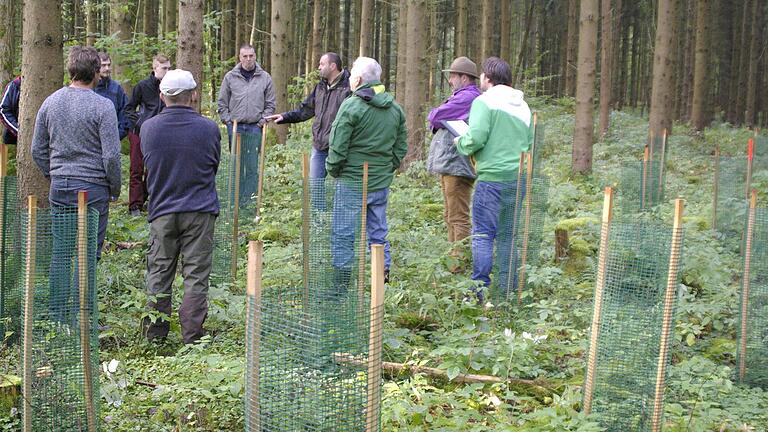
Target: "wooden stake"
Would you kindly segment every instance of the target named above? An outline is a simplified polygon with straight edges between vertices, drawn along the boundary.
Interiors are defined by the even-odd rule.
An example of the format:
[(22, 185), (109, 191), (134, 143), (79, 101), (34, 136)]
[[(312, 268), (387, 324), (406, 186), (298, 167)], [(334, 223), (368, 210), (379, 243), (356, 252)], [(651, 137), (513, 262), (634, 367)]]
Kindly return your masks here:
[(660, 203), (663, 195), (663, 181), (664, 177), (666, 155), (667, 135), (667, 129), (664, 129), (662, 135), (662, 139), (661, 154), (659, 164), (658, 190), (657, 195), (657, 199)]
[(649, 146), (646, 146), (644, 150), (644, 154), (642, 167), (641, 188), (641, 209), (645, 209), (646, 201), (647, 186), (648, 168), (650, 156), (649, 155)]
[[(518, 187), (516, 189), (515, 202), (513, 208), (512, 225), (511, 230), (513, 238), (518, 221), (519, 208), (521, 199), (521, 189), (519, 186), (522, 181), (522, 177), (525, 166), (525, 162), (528, 157), (528, 152), (522, 152), (520, 156), (517, 179), (517, 183)], [(516, 251), (514, 247), (514, 241), (511, 246), (507, 274), (512, 276), (515, 269), (516, 257)], [(508, 276), (506, 286), (506, 293), (505, 298), (509, 302), (513, 278)]]
[(750, 199), (744, 256), (744, 266), (742, 278), (741, 308), (740, 335), (738, 371), (739, 382), (743, 382), (746, 370), (747, 340), (748, 318), (748, 307), (751, 285), (750, 281), (751, 275), (751, 262), (755, 220), (756, 216), (756, 212), (757, 190), (752, 190)]
[(310, 250), (310, 190), (309, 167), (309, 154), (304, 153), (302, 159), (302, 181), (303, 185), (302, 208), (302, 226), (303, 262), (303, 273), (304, 295), (303, 304), (305, 313), (308, 310), (309, 298), (310, 258), (309, 260)]
[(96, 418), (93, 395), (93, 377), (90, 344), (90, 316), (88, 308), (88, 303), (90, 288), (88, 274), (88, 220), (87, 191), (78, 191), (78, 200), (77, 248), (78, 256), (78, 274), (80, 309), (80, 326), (81, 360), (83, 366), (84, 384), (83, 382), (88, 432), (96, 432)]
[(258, 222), (260, 219), (260, 209), (262, 205), (263, 199), (263, 184), (264, 174), (265, 152), (268, 128), (265, 123), (262, 132), (262, 137), (260, 145), (259, 156), (258, 188), (257, 200), (256, 207), (256, 221)]
[(234, 203), (233, 208), (232, 231), (231, 258), (231, 274), (233, 286), (235, 284), (237, 277), (237, 273), (239, 241), (239, 210), (240, 200), (239, 202), (240, 187), (241, 143), (241, 134), (236, 134), (235, 139), (234, 170), (235, 175), (233, 199)]
[(536, 154), (537, 138), (538, 119), (537, 117), (538, 113), (534, 112), (532, 116), (532, 125), (533, 139), (531, 147), (529, 150), (531, 157), (535, 161)]
[[(525, 208), (524, 229), (522, 243), (521, 262), (518, 283), (517, 304), (521, 306), (522, 300), (522, 294), (525, 283), (527, 257), (529, 242), (531, 211), (532, 196), (533, 170), (533, 154), (528, 159), (527, 164)], [(512, 246), (514, 249), (514, 242)]]
[(684, 204), (682, 199), (676, 199), (673, 223), (670, 255), (664, 305), (659, 354), (656, 378), (654, 406), (652, 421), (652, 432), (660, 432), (662, 424), (666, 370), (669, 347), (669, 341), (673, 328), (673, 312), (678, 284), (678, 275), (682, 243), (682, 221)]
[(381, 375), (382, 357), (383, 323), (384, 311), (383, 307), (384, 299), (384, 274), (385, 268), (384, 245), (376, 244), (371, 246), (371, 294), (370, 317), (369, 350), (367, 370), (368, 403), (366, 413), (366, 432), (378, 432), (380, 428), (381, 398)]
[(365, 291), (365, 267), (367, 248), (367, 204), (368, 170), (368, 162), (366, 161), (363, 166), (362, 194), (361, 211), (360, 241), (359, 246), (358, 286), (358, 308), (362, 307)]
[(613, 199), (614, 193), (612, 187), (606, 187), (604, 194), (604, 201), (602, 219), (595, 293), (592, 323), (590, 331), (590, 342), (588, 355), (587, 370), (585, 378), (583, 401), (583, 412), (588, 415), (590, 414), (594, 389), (595, 375), (599, 340), (598, 339), (601, 320), (602, 304), (605, 286), (607, 259), (608, 259), (609, 247), (608, 243), (612, 219)]
[(247, 276), (247, 283), (246, 292), (248, 300), (247, 304), (246, 329), (250, 336), (245, 339), (251, 342), (251, 372), (247, 386), (250, 391), (247, 403), (251, 404), (252, 411), (255, 415), (253, 421), (254, 430), (261, 430), (260, 393), (260, 350), (261, 316), (260, 310), (262, 291), (263, 245), (262, 241), (250, 241), (248, 251)]
[(715, 149), (714, 174), (713, 199), (712, 210), (712, 230), (717, 230), (717, 221), (718, 203), (719, 187), (720, 165), (720, 150), (718, 145)]
[(0, 177), (5, 178), (8, 174), (8, 158), (9, 160), (8, 151), (8, 146), (5, 144), (0, 144)]
[(745, 196), (748, 201), (750, 199), (751, 183), (753, 166), (754, 144), (753, 138), (749, 138), (748, 142), (747, 159), (747, 171), (745, 185)]
[(28, 223), (26, 237), (26, 248), (27, 252), (25, 266), (25, 288), (24, 311), (23, 344), (23, 389), (22, 393), (23, 403), (23, 432), (32, 432), (32, 383), (33, 371), (32, 362), (33, 328), (34, 322), (33, 318), (34, 308), (35, 277), (36, 261), (37, 198), (33, 195), (28, 197), (27, 219)]

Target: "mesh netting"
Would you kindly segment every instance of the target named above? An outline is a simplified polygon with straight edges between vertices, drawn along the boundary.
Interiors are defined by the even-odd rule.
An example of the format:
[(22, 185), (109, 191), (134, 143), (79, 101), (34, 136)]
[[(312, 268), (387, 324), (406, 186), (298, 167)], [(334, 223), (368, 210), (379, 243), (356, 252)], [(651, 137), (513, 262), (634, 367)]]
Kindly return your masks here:
[[(239, 190), (239, 195), (238, 199), (240, 210), (240, 216), (252, 218), (256, 216), (256, 207), (258, 199), (259, 187), (259, 174), (260, 152), (262, 141), (262, 133), (250, 133), (241, 131), (237, 134), (240, 136), (240, 154), (238, 159), (233, 152), (229, 169), (230, 191), (229, 199), (230, 207), (234, 207), (235, 199), (235, 193)], [(239, 175), (236, 168), (239, 164)]]
[(499, 216), (494, 258), (494, 274), (490, 294), (495, 302), (515, 300), (519, 301), (526, 284), (525, 273), (527, 266), (538, 265), (540, 261), (540, 253), (544, 235), (543, 230), (547, 214), (548, 204), (549, 180), (544, 177), (537, 177), (536, 158), (530, 164), (524, 163), (520, 178), (520, 188), (511, 188), (502, 195), (502, 210)]
[(662, 163), (660, 160), (647, 160), (649, 161), (631, 162), (627, 162), (623, 164), (620, 175), (620, 179), (618, 188), (620, 204), (620, 207), (623, 213), (630, 214), (645, 211), (662, 202), (664, 191), (664, 176), (661, 169)]
[(758, 207), (754, 212), (754, 218), (746, 229), (752, 235), (746, 240), (744, 270), (744, 276), (742, 282), (741, 304), (739, 325), (740, 331), (737, 360), (740, 381), (753, 386), (758, 386), (768, 390), (768, 366), (765, 361), (768, 356), (768, 209)]
[[(637, 223), (614, 223), (610, 226), (603, 274), (598, 269), (598, 282), (604, 274), (604, 284), (595, 291), (595, 318), (598, 326), (592, 329), (586, 388), (591, 385), (592, 392), (585, 390), (585, 406), (591, 393), (591, 411), (608, 431), (637, 431), (650, 430), (658, 385), (663, 389), (665, 375), (657, 382), (659, 364), (666, 366), (668, 343), (672, 327), (669, 323), (673, 315), (675, 296), (669, 297), (667, 290), (671, 253), (671, 228), (645, 221)], [(666, 334), (663, 330), (665, 317), (667, 321)]]
[(218, 285), (232, 282), (232, 276), (231, 272), (232, 268), (232, 253), (233, 225), (231, 203), (231, 185), (230, 181), (231, 177), (231, 154), (227, 151), (222, 151), (220, 162), (216, 177), (216, 188), (220, 206), (220, 210), (219, 215), (216, 220), (214, 231), (214, 246), (212, 262), (212, 268), (210, 277), (212, 285)]
[(539, 123), (535, 126), (534, 141), (531, 150), (533, 157), (533, 178), (541, 178), (541, 164), (545, 148), (544, 131), (544, 126)]
[(728, 157), (716, 156), (714, 163), (716, 172), (715, 177), (716, 186), (713, 199), (713, 227), (717, 230), (740, 241), (747, 210), (746, 187), (747, 165), (747, 158), (743, 156)]
[[(24, 217), (21, 224), (25, 239), (21, 255), (25, 268), (23, 278), (25, 302), (22, 318), (24, 325), (24, 396), (29, 405), (25, 405), (24, 416), (35, 431), (79, 431), (96, 430), (98, 415), (98, 364), (99, 360), (96, 297), (96, 263), (98, 212), (91, 208), (87, 215), (87, 237), (79, 238), (77, 209), (39, 209), (35, 218)], [(80, 273), (81, 262), (87, 263), (87, 271)]]
[(380, 350), (369, 356), (370, 341), (381, 339), (381, 309), (371, 310), (368, 284), (358, 283), (365, 280), (363, 240), (360, 235), (362, 202), (364, 191), (361, 184), (321, 179), (309, 179), (305, 184), (308, 188), (305, 218), (304, 286), (297, 288), (265, 288), (260, 301), (249, 298), (247, 349), (246, 431), (362, 431), (369, 425), (378, 430), (380, 418), (377, 389), (381, 379), (379, 368), (369, 375), (369, 365), (381, 364)]
[(0, 217), (0, 259), (0, 338), (5, 339), (5, 334), (10, 334), (6, 342), (10, 342), (18, 340), (20, 329), (19, 319), (21, 312), (21, 288), (19, 284), (19, 273), (21, 268), (20, 251), (21, 246), (20, 237), (19, 205), (17, 183), (17, 177), (6, 176), (8, 177), (0, 177), (0, 193), (2, 197), (2, 207)]

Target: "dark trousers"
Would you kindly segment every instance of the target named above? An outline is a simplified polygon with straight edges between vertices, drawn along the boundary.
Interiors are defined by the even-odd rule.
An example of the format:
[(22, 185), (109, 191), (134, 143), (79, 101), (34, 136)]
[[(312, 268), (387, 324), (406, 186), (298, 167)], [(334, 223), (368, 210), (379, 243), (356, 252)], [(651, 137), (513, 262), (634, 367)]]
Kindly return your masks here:
[(143, 160), (143, 156), (140, 145), (140, 136), (132, 132), (128, 132), (128, 138), (130, 145), (130, 169), (129, 192), (129, 210), (140, 209), (145, 205), (147, 197), (146, 180)]
[[(204, 335), (203, 325), (207, 316), (209, 280), (212, 265), (213, 237), (216, 216), (209, 213), (173, 213), (156, 218), (150, 222), (150, 241), (147, 259), (147, 292), (150, 297), (147, 307), (170, 316), (172, 309), (172, 283), (175, 277), (178, 260), (181, 255), (184, 295), (178, 312), (180, 321), (183, 341), (191, 344)], [(170, 325), (167, 320), (157, 319), (155, 323), (145, 322), (147, 338), (165, 338), (168, 334)]]

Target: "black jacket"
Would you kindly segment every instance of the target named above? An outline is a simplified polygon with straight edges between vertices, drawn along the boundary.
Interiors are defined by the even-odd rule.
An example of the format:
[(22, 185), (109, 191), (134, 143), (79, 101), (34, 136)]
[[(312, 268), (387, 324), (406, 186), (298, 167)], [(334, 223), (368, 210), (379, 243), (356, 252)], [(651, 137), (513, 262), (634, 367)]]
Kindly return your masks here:
[(304, 121), (315, 116), (312, 126), (313, 138), (313, 146), (318, 150), (323, 151), (328, 150), (331, 127), (342, 102), (351, 95), (349, 80), (349, 73), (345, 68), (336, 83), (331, 85), (324, 78), (316, 85), (311, 93), (301, 104), (298, 109), (282, 114), (283, 118), (282, 123), (295, 123)]
[(19, 108), (21, 77), (17, 77), (8, 83), (3, 93), (2, 100), (0, 104), (0, 120), (6, 128), (3, 134), (3, 142), (6, 144), (16, 144), (19, 126), (18, 122)]
[(156, 78), (153, 71), (150, 76), (140, 81), (133, 89), (130, 102), (125, 106), (126, 114), (131, 121), (132, 129), (137, 135), (140, 131), (141, 125), (147, 120), (158, 114), (165, 107), (160, 98), (160, 89), (159, 91), (160, 80)]

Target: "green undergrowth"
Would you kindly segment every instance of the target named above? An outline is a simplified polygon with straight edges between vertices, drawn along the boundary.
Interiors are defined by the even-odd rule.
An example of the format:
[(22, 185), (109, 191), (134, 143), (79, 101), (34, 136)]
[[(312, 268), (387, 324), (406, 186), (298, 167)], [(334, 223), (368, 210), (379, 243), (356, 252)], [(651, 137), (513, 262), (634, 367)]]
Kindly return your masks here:
[[(455, 263), (442, 221), (442, 200), (439, 183), (419, 161), (397, 176), (391, 191), (388, 217), (394, 262), (385, 302), (384, 360), (447, 370), (447, 378), (433, 378), (423, 374), (387, 376), (383, 389), (383, 431), (600, 431), (597, 421), (580, 413), (587, 333), (590, 324), (603, 186), (618, 183), (622, 162), (640, 159), (647, 134), (647, 120), (629, 112), (613, 112), (609, 134), (594, 147), (594, 171), (590, 176), (573, 177), (570, 172), (573, 106), (571, 101), (532, 100), (545, 130), (543, 172), (550, 177), (549, 206), (540, 266), (530, 267), (523, 305), (499, 304), (488, 310), (461, 301), (474, 288), (467, 269), (458, 275), (447, 270)], [(138, 324), (143, 317), (154, 318), (145, 308), (144, 279), (147, 228), (144, 220), (129, 217), (124, 205), (111, 207), (108, 249), (99, 267), (100, 288), (101, 358), (102, 429), (117, 431), (204, 431), (243, 430), (245, 310), (244, 286), (246, 239), (265, 241), (264, 290), (299, 285), (301, 274), (301, 212), (300, 153), (309, 151), (308, 123), (296, 128), (296, 140), (268, 147), (265, 192), (261, 222), (246, 224), (240, 239), (241, 259), (237, 283), (211, 287), (208, 335), (198, 346), (184, 347), (180, 340), (178, 318), (173, 315), (170, 339), (161, 346), (143, 341)], [(725, 154), (743, 152), (749, 131), (717, 124), (700, 135), (687, 135), (685, 125), (677, 125), (669, 141), (666, 198), (656, 215), (671, 222), (674, 197), (685, 198), (685, 242), (665, 414), (666, 431), (768, 430), (768, 393), (733, 383), (740, 259), (709, 230), (712, 183), (711, 153), (717, 143)], [(569, 230), (573, 255), (579, 263), (553, 261), (555, 226)], [(459, 384), (453, 378), (466, 373), (500, 376), (501, 384)], [(17, 414), (0, 422), (0, 427), (12, 429), (19, 423)], [(139, 242), (138, 248), (117, 248), (117, 242)], [(180, 298), (181, 276), (177, 276), (175, 297)]]

